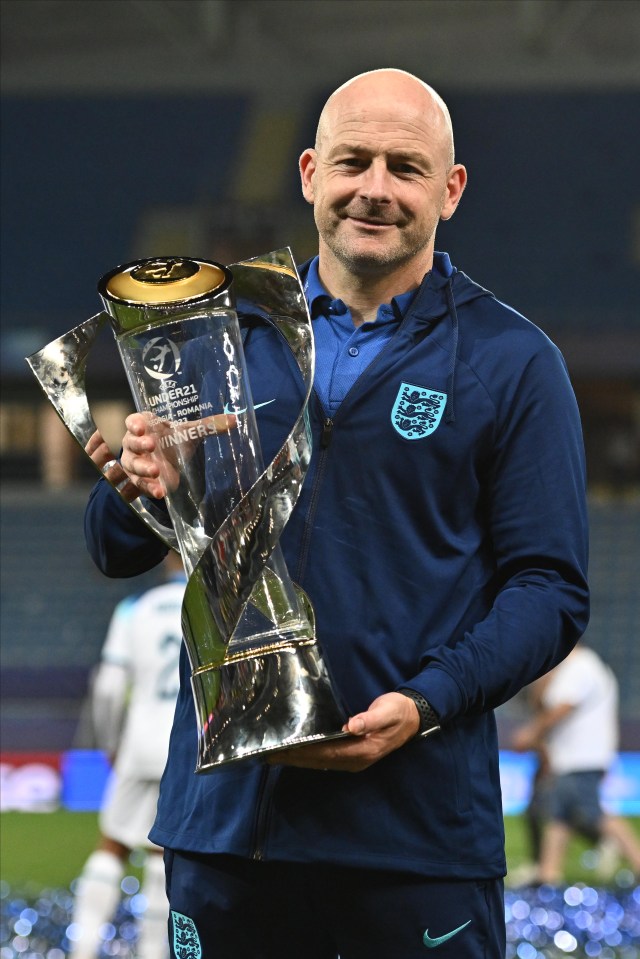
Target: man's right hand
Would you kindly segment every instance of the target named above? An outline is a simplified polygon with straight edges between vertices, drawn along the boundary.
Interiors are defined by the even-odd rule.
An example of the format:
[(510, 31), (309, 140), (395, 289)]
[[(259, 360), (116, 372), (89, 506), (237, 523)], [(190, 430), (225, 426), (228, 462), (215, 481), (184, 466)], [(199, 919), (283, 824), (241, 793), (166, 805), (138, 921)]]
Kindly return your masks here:
[[(180, 481), (180, 473), (173, 455), (175, 448), (169, 445), (167, 454), (160, 454), (159, 438), (179, 428), (179, 424), (161, 420), (148, 413), (135, 413), (128, 416), (125, 422), (127, 431), (123, 439), (123, 450), (120, 463), (138, 492), (158, 499), (164, 497), (168, 490), (176, 489)], [(227, 432), (236, 426), (237, 422), (235, 415), (222, 414), (209, 416), (200, 421), (188, 423), (189, 427), (204, 425), (207, 429), (205, 435)], [(199, 441), (194, 441), (186, 452), (183, 443), (182, 458), (189, 458)]]
[(126, 431), (122, 444), (123, 450), (120, 461), (131, 482), (138, 492), (158, 499), (163, 498), (168, 490), (161, 476), (161, 471), (156, 453), (157, 447), (157, 432), (153, 429), (151, 414), (135, 413), (129, 415), (125, 421)]

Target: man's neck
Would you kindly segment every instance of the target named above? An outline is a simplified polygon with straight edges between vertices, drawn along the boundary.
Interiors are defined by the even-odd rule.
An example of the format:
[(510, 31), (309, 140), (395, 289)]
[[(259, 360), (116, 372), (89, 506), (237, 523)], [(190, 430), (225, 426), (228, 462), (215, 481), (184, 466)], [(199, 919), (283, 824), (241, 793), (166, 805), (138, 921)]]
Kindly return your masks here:
[(334, 256), (321, 242), (319, 254), (319, 276), (323, 285), (332, 298), (342, 300), (349, 308), (355, 328), (361, 326), (364, 322), (375, 321), (378, 309), (381, 304), (390, 302), (393, 298), (418, 287), (426, 273), (432, 268), (434, 251), (430, 250), (419, 258), (415, 258), (388, 274), (373, 273), (356, 274)]

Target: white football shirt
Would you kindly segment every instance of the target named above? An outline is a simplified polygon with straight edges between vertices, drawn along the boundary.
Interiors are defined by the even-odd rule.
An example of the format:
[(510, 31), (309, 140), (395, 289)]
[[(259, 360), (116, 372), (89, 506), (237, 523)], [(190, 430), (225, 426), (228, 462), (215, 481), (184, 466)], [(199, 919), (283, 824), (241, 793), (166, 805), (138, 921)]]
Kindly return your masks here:
[(578, 645), (567, 658), (554, 669), (543, 695), (543, 703), (546, 708), (569, 703), (573, 708), (569, 714), (552, 728), (548, 736), (547, 747), (552, 772), (559, 774), (588, 770), (607, 770), (615, 757), (618, 745), (618, 683), (612, 671), (593, 650)]
[[(160, 779), (164, 768), (179, 685), (178, 665), (181, 640), (181, 608), (186, 582), (182, 577), (153, 588), (140, 596), (123, 600), (114, 611), (102, 652), (102, 662), (94, 683), (93, 700), (94, 720), (101, 747), (113, 752), (113, 744), (117, 740), (116, 768), (119, 773), (143, 779)], [(118, 731), (125, 717), (121, 737)]]

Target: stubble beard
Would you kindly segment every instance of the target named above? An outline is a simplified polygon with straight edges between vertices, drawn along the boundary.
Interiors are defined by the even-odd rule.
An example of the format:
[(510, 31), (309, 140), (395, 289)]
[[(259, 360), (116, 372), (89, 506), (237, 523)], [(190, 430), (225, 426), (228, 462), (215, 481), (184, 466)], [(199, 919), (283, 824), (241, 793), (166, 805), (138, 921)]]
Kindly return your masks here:
[(397, 244), (393, 247), (367, 253), (355, 250), (348, 244), (342, 242), (334, 237), (324, 239), (326, 244), (337, 259), (355, 275), (389, 275), (421, 253), (428, 244), (430, 238), (426, 238), (423, 242), (408, 247)]
[(354, 275), (370, 276), (390, 274), (422, 253), (428, 246), (434, 237), (436, 224), (434, 223), (427, 235), (409, 237), (405, 234), (398, 237), (392, 245), (367, 252), (355, 249), (355, 244), (340, 235), (339, 226), (343, 219), (334, 215), (330, 224), (317, 222), (318, 231), (327, 247), (336, 259)]

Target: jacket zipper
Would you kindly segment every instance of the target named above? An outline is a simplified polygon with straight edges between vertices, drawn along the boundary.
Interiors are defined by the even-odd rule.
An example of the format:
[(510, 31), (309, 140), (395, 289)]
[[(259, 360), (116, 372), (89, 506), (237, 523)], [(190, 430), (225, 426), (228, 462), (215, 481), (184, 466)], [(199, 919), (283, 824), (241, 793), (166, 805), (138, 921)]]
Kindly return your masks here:
[(323, 450), (329, 447), (331, 441), (333, 426), (333, 420), (330, 418), (324, 418), (322, 433), (321, 435), (320, 446)]
[[(300, 551), (300, 557), (294, 578), (296, 582), (301, 583), (306, 567), (310, 544), (313, 519), (326, 465), (329, 447), (332, 439), (335, 419), (326, 415), (318, 394), (313, 389), (313, 396), (322, 414), (322, 430), (320, 438), (318, 460), (309, 506), (305, 523), (305, 529)], [(361, 377), (379, 362), (390, 346), (388, 342), (352, 385), (345, 396), (337, 413), (339, 415), (349, 396), (356, 386)], [(401, 321), (397, 333), (403, 328), (406, 322), (406, 318)]]
[(300, 548), (298, 564), (293, 579), (300, 584), (303, 578), (308, 556), (313, 526), (313, 518), (315, 514), (317, 502), (322, 483), (328, 455), (328, 449), (331, 442), (334, 423), (333, 419), (326, 416), (322, 408), (319, 397), (314, 389), (313, 394), (314, 399), (322, 413), (322, 430), (320, 440), (318, 457), (309, 504), (305, 518), (304, 531)]
[(279, 769), (267, 765), (263, 768), (257, 805), (252, 856), (253, 861), (262, 861), (264, 857), (268, 824), (272, 797), (279, 775)]

